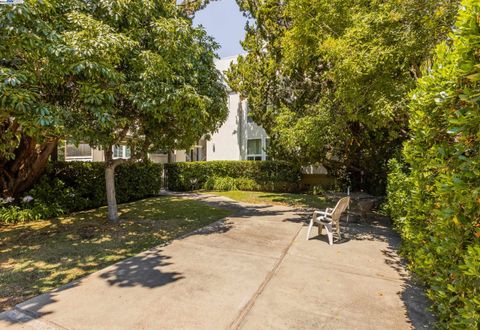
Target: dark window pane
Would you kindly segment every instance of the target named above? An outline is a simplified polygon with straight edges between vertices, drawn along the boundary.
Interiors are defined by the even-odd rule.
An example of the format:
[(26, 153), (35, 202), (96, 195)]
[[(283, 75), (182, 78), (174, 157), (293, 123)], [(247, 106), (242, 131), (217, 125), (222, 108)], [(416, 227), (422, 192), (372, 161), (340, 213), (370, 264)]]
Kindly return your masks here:
[(252, 139), (247, 141), (247, 154), (250, 155), (257, 155), (261, 154), (261, 139)]

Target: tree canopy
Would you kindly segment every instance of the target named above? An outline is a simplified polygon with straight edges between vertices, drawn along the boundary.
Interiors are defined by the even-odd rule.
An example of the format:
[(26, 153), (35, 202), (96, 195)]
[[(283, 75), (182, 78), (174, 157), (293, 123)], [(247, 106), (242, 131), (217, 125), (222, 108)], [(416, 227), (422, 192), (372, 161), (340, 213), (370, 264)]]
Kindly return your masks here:
[(321, 162), (333, 168), (346, 168), (349, 172), (364, 173), (371, 186), (381, 186), (385, 178), (387, 160), (396, 153), (407, 134), (407, 97), (421, 73), (420, 66), (430, 58), (432, 49), (446, 35), (452, 24), (459, 1), (399, 1), (355, 0), (316, 1), (300, 0), (278, 1), (237, 0), (240, 7), (253, 21), (247, 28), (247, 35), (242, 44), (247, 53), (231, 70), (229, 76), (231, 85), (247, 98), (253, 119), (263, 126), (272, 138), (272, 151), (276, 158), (294, 159), (303, 164)]
[[(149, 151), (161, 149), (189, 148), (203, 135), (217, 129), (227, 114), (225, 89), (213, 62), (217, 45), (202, 28), (193, 27), (191, 20), (174, 2), (165, 0), (129, 1), (112, 0), (92, 1), (31, 0), (16, 6), (1, 6), (0, 11), (0, 26), (2, 26), (0, 74), (2, 147), (0, 157), (4, 194), (17, 194), (27, 188), (28, 184), (14, 190), (8, 181), (17, 182), (28, 173), (19, 173), (20, 166), (25, 169), (38, 168), (30, 164), (28, 159), (37, 158), (46, 143), (55, 144), (59, 138), (69, 138), (102, 147), (106, 152), (107, 160), (113, 145), (124, 143), (130, 145), (133, 158), (140, 158)], [(22, 140), (30, 141), (27, 147), (23, 147)], [(28, 158), (20, 158), (23, 153)]]

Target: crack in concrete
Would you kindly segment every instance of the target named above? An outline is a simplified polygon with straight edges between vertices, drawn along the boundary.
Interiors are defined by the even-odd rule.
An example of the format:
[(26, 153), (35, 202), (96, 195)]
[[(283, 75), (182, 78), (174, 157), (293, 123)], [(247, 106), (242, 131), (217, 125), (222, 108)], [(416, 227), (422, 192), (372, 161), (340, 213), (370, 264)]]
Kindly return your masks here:
[(271, 271), (269, 272), (264, 280), (256, 291), (252, 296), (245, 306), (240, 310), (236, 318), (232, 322), (229, 327), (231, 329), (239, 329), (249, 312), (250, 312), (259, 296), (260, 296), (267, 286), (277, 272), (280, 266), (284, 260), (289, 250), (295, 241), (301, 231), (303, 227), (302, 223), (294, 236), (287, 246), (282, 252), (281, 256), (274, 265)]

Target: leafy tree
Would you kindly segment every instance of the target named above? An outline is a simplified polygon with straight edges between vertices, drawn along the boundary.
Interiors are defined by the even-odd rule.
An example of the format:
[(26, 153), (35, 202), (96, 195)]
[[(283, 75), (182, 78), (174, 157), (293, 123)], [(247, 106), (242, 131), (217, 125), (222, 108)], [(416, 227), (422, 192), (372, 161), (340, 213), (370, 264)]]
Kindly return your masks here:
[(428, 284), (430, 297), (434, 302), (433, 307), (439, 317), (441, 328), (462, 329), (478, 329), (480, 324), (480, 131), (480, 3), (475, 0), (464, 0), (450, 40), (437, 47), (434, 65), (427, 67), (412, 96), (410, 107), (410, 123), (411, 137), (404, 146), (403, 155), (407, 163), (403, 165), (395, 161), (391, 163), (392, 170), (388, 182), (388, 208), (404, 241), (403, 251), (410, 260), (413, 269)]
[(420, 74), (420, 65), (428, 59), (435, 44), (443, 38), (451, 25), (458, 6), (457, 1), (419, 1), (341, 0), (329, 1), (291, 0), (287, 1), (271, 0), (237, 0), (240, 7), (255, 23), (247, 26), (247, 34), (242, 46), (249, 54), (240, 58), (229, 74), (230, 83), (248, 99), (252, 117), (267, 130), (272, 139), (273, 152), (276, 158), (294, 159), (301, 163), (322, 162), (333, 170), (345, 168), (350, 172), (364, 173), (370, 187), (381, 191), (386, 171), (386, 161), (395, 153), (407, 135), (407, 121), (406, 98)]
[(16, 196), (30, 187), (42, 173), (51, 153), (55, 150), (58, 139), (62, 134), (61, 115), (69, 105), (69, 100), (72, 96), (72, 91), (66, 87), (68, 80), (68, 71), (65, 65), (54, 53), (53, 47), (61, 43), (61, 37), (56, 28), (66, 23), (64, 12), (69, 10), (70, 6), (66, 3), (63, 8), (54, 2), (46, 2), (42, 5), (33, 2), (20, 6), (4, 5), (0, 7), (0, 140), (0, 188), (3, 196)]
[[(115, 167), (126, 160), (113, 158), (113, 146), (126, 143), (130, 148), (132, 160), (145, 158), (148, 151), (159, 149), (188, 148), (204, 134), (216, 130), (226, 115), (226, 93), (213, 62), (217, 46), (204, 30), (192, 27), (191, 19), (187, 18), (172, 1), (160, 0), (136, 1), (74, 1), (67, 3), (52, 0), (43, 2), (32, 1), (24, 5), (2, 10), (2, 17), (21, 34), (26, 30), (26, 26), (46, 25), (47, 33), (40, 31), (39, 45), (14, 45), (27, 54), (38, 54), (39, 63), (51, 63), (53, 74), (48, 81), (43, 75), (38, 80), (41, 85), (31, 86), (32, 92), (42, 95), (53, 94), (45, 108), (55, 109), (56, 121), (47, 122), (49, 129), (60, 136), (65, 136), (103, 148), (106, 162), (107, 197), (109, 206), (109, 219), (116, 220), (117, 216), (114, 182)], [(29, 129), (42, 138), (46, 138), (45, 130), (36, 123), (42, 120), (31, 116), (38, 104), (33, 97), (31, 104), (21, 109), (8, 103), (8, 109), (14, 109), (31, 121), (19, 122), (22, 129)], [(6, 69), (14, 73), (23, 70), (32, 76), (30, 65), (17, 58), (18, 52), (12, 51), (11, 57), (4, 60)], [(30, 80), (21, 81), (11, 88), (15, 91), (30, 87)], [(48, 19), (38, 23), (45, 6), (52, 8)], [(5, 117), (12, 121), (21, 118), (10, 110)]]

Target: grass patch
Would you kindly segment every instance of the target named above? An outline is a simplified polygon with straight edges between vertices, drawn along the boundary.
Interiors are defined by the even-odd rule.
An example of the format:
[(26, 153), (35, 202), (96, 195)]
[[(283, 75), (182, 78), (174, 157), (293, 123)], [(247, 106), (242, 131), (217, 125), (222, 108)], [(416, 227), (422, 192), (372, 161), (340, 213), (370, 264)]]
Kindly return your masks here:
[(242, 202), (256, 204), (275, 204), (306, 208), (315, 208), (322, 209), (329, 206), (332, 207), (332, 202), (328, 201), (328, 199), (323, 196), (318, 196), (306, 194), (277, 193), (267, 192), (242, 191), (214, 191), (209, 193), (230, 198), (237, 201)]
[(199, 201), (164, 196), (119, 205), (120, 222), (114, 225), (107, 220), (105, 207), (58, 218), (13, 225), (0, 225), (0, 311), (9, 308), (22, 301), (70, 282), (75, 279), (96, 271), (116, 262), (199, 228), (229, 215), (230, 211), (212, 207)]

